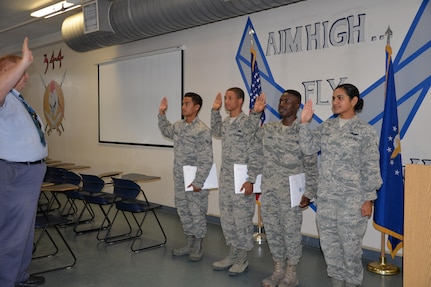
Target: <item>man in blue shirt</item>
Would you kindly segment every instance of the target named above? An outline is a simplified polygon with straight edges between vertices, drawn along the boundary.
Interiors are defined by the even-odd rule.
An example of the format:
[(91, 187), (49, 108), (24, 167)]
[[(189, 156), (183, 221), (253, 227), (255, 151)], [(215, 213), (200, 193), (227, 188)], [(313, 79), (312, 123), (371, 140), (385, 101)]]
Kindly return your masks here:
[(28, 47), (28, 39), (25, 37), (22, 48), (22, 58), (14, 55), (6, 55), (0, 58), (0, 192), (0, 286), (4, 287), (23, 286), (36, 286), (44, 283), (44, 278), (40, 276), (30, 276), (27, 271), (32, 258), (36, 212), (41, 185), (46, 171), (45, 158), (47, 154), (47, 148), (40, 118), (24, 100), (19, 92), (30, 78), (26, 71), (33, 60), (32, 52)]

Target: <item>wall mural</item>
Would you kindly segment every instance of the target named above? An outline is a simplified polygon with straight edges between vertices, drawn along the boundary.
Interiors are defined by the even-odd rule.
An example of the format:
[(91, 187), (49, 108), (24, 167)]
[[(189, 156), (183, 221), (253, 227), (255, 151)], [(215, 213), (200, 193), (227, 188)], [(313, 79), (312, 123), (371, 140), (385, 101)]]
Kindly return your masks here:
[[(315, 110), (312, 125), (316, 126), (329, 117), (322, 114), (323, 109), (315, 109), (321, 106), (331, 106), (331, 99), (322, 92), (323, 85), (330, 87), (326, 90), (334, 90), (337, 85), (351, 81), (350, 76), (355, 77), (354, 69), (358, 66), (364, 66), (367, 71), (382, 71), (376, 80), (371, 77), (370, 84), (360, 92), (365, 101), (366, 107), (358, 116), (375, 128), (378, 135), (381, 134), (385, 105), (386, 73), (385, 75), (386, 53), (385, 49), (396, 31), (391, 31), (390, 26), (378, 27), (382, 33), (376, 33), (377, 27), (371, 25), (367, 22), (376, 23), (376, 19), (368, 19), (366, 12), (352, 14), (346, 13), (343, 17), (338, 13), (335, 19), (312, 23), (298, 24), (267, 34), (266, 49), (263, 49), (258, 38), (258, 34), (249, 17), (244, 30), (236, 57), (236, 61), (252, 101), (254, 87), (252, 79), (251, 63), (258, 62), (262, 91), (267, 95), (266, 121), (278, 121), (280, 117), (277, 111), (280, 94), (287, 88), (277, 83), (271, 72), (267, 57), (289, 53), (290, 60), (298, 54), (313, 51), (314, 58), (310, 57), (308, 65), (300, 63), (302, 69), (297, 69), (298, 63), (289, 65), (285, 59), (283, 68), (294, 74), (306, 78), (301, 82), (302, 86), (303, 103), (312, 98)], [(392, 95), (396, 94), (396, 102), (399, 129), (393, 125), (396, 140), (399, 132), (398, 142), (403, 138), (412, 122), (431, 86), (431, 35), (428, 30), (431, 25), (431, 5), (429, 0), (424, 0), (415, 15), (395, 56), (393, 62)], [(377, 201), (374, 213), (374, 225), (376, 229), (389, 235), (388, 247), (393, 258), (402, 246), (403, 230), (403, 187), (398, 182), (389, 188), (389, 184), (395, 183), (394, 178), (400, 179), (398, 172), (401, 166), (400, 146), (394, 145), (398, 162), (390, 172), (382, 173), (384, 184), (379, 192), (384, 192), (381, 202)], [(309, 71), (323, 63), (322, 58), (329, 49), (343, 51), (346, 58), (334, 65), (336, 70), (318, 70), (317, 74), (321, 79), (309, 80), (308, 75)], [(381, 46), (381, 64), (368, 59), (366, 42), (375, 43), (375, 47)], [(383, 164), (393, 165), (394, 159), (390, 157)], [(339, 72), (337, 78), (326, 74)], [(343, 52), (338, 52), (337, 58), (343, 58)], [(388, 20), (394, 24), (398, 19), (393, 18)], [(391, 141), (395, 138), (391, 134), (387, 141)], [(316, 212), (316, 206), (311, 203), (311, 208)], [(365, 74), (359, 79), (367, 79)], [(389, 147), (383, 151), (391, 151)], [(283, 76), (288, 73), (283, 70)]]
[[(57, 131), (58, 135), (60, 135), (64, 132), (64, 128), (62, 122), (64, 118), (65, 110), (64, 93), (63, 95), (62, 86), (66, 75), (67, 69), (63, 74), (60, 84), (54, 80), (51, 80), (47, 85), (41, 74), (41, 79), (45, 90), (43, 98), (43, 108), (46, 122), (45, 131), (49, 136), (53, 130)], [(45, 69), (44, 73), (46, 74), (50, 65), (53, 71), (56, 67), (57, 62), (59, 70), (62, 66), (62, 61), (65, 57), (61, 54), (61, 48), (55, 57), (54, 50), (49, 59), (45, 53), (43, 62), (45, 65)]]
[[(258, 31), (253, 26), (249, 17), (245, 27), (236, 57), (236, 61), (245, 84), (250, 94), (250, 66), (250, 48), (252, 40), (256, 49), (263, 91), (267, 96), (266, 121), (275, 121), (279, 119), (278, 111), (278, 99), (285, 88), (278, 84), (273, 77), (266, 57), (282, 54), (303, 52), (313, 50), (320, 50), (347, 45), (354, 45), (366, 41), (382, 41), (381, 56), (382, 64), (378, 64), (383, 75), (360, 93), (365, 100), (367, 108), (361, 112), (360, 117), (375, 127), (378, 135), (380, 131), (384, 107), (384, 99), (385, 72), (384, 68), (386, 39), (384, 33), (388, 27), (381, 27), (382, 35), (372, 35), (369, 40), (364, 38), (367, 17), (366, 13), (360, 13), (356, 15), (347, 15), (331, 22), (325, 21), (318, 23), (300, 25), (275, 32), (269, 32), (267, 38), (267, 48), (263, 49), (258, 37)], [(431, 25), (431, 5), (429, 0), (424, 0), (418, 10), (396, 56), (393, 63), (395, 77), (400, 135), (403, 138), (431, 85), (431, 70), (428, 65), (431, 61), (431, 35), (428, 30)], [(324, 80), (306, 81), (301, 82), (304, 88), (301, 92), (306, 100), (313, 98), (315, 106), (324, 105), (330, 105), (329, 101), (322, 100), (319, 93), (321, 85), (329, 84), (333, 90), (338, 84), (349, 81), (348, 76), (335, 79), (329, 78)], [(312, 125), (316, 125), (324, 121), (325, 117), (315, 112)], [(370, 63), (370, 69), (376, 69), (376, 63)], [(250, 35), (250, 30), (256, 31)], [(292, 67), (293, 72), (296, 68)]]

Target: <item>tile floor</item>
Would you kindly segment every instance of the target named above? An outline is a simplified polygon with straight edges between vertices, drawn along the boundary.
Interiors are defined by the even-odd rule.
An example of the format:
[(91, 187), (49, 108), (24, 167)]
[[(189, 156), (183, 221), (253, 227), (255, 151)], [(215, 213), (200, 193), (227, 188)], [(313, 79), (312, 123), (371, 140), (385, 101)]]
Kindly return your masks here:
[[(42, 274), (46, 279), (45, 287), (58, 286), (100, 287), (121, 286), (133, 287), (138, 286), (145, 286), (176, 287), (185, 286), (190, 287), (261, 286), (261, 280), (271, 274), (273, 266), (267, 243), (257, 244), (249, 254), (249, 269), (246, 273), (239, 276), (229, 276), (227, 271), (214, 271), (211, 266), (212, 262), (223, 258), (228, 250), (225, 244), (220, 225), (213, 223), (208, 223), (208, 234), (204, 241), (204, 259), (199, 262), (189, 262), (187, 257), (172, 257), (171, 250), (186, 243), (178, 216), (169, 210), (162, 209), (157, 211), (168, 238), (166, 246), (159, 248), (139, 253), (130, 252), (130, 241), (111, 245), (97, 241), (95, 232), (77, 236), (71, 226), (60, 228), (77, 257), (77, 264), (69, 269), (56, 271)], [(298, 267), (298, 276), (300, 280), (300, 287), (330, 287), (330, 279), (326, 276), (325, 263), (321, 251), (315, 247), (304, 246), (302, 260)], [(402, 274), (387, 276), (378, 275), (365, 270), (363, 287), (402, 287)], [(60, 253), (50, 258), (33, 260), (30, 272), (37, 272), (70, 259), (63, 246), (59, 245)], [(155, 240), (158, 234), (150, 228), (144, 231), (142, 243)], [(40, 248), (50, 249), (46, 236), (41, 243)], [(150, 215), (146, 226), (151, 226), (153, 220)]]

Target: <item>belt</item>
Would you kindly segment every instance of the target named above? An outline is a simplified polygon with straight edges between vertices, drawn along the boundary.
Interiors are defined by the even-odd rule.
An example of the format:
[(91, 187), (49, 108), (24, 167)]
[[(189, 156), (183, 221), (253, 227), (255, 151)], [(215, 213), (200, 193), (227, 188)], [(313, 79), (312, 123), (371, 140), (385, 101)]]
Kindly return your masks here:
[(0, 159), (2, 161), (3, 161), (16, 164), (21, 164), (30, 165), (41, 164), (45, 162), (45, 159), (37, 160), (39, 161), (25, 162), (13, 162), (2, 159)]

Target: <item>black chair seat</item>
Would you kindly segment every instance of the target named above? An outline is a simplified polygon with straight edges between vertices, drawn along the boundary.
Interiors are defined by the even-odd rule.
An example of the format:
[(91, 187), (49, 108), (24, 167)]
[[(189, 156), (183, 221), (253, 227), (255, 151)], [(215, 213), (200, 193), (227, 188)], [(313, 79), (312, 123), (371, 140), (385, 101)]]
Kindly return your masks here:
[(97, 194), (85, 195), (84, 196), (84, 200), (88, 203), (96, 204), (101, 205), (105, 205), (110, 204), (114, 201), (116, 200), (116, 196), (112, 194), (106, 193), (95, 193)]
[(49, 215), (38, 215), (36, 218), (35, 227), (36, 229), (40, 229), (69, 223), (71, 220), (65, 217), (51, 214), (47, 214)]
[(127, 211), (136, 213), (149, 211), (159, 207), (162, 205), (149, 202), (149, 203), (143, 201), (137, 200), (124, 200), (122, 201), (116, 202), (116, 208), (119, 210)]
[(84, 194), (82, 192), (78, 191), (67, 191), (63, 193), (69, 198), (75, 199), (84, 200)]

